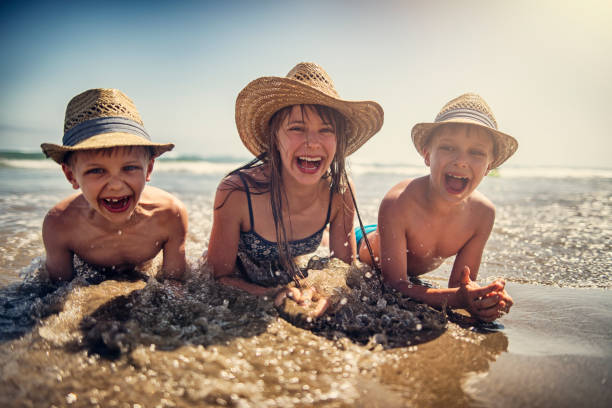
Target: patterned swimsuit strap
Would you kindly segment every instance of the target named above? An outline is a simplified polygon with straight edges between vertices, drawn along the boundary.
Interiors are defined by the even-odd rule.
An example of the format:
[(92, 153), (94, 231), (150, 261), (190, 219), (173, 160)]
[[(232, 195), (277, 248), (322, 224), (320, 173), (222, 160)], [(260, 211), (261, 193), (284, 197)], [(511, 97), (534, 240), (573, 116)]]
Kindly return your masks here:
[(254, 232), (254, 219), (251, 200), (250, 192), (248, 186), (248, 185), (242, 173), (240, 171), (237, 173), (243, 184), (245, 188), (245, 193), (246, 191), (248, 205), (250, 221), (250, 228), (249, 232)]

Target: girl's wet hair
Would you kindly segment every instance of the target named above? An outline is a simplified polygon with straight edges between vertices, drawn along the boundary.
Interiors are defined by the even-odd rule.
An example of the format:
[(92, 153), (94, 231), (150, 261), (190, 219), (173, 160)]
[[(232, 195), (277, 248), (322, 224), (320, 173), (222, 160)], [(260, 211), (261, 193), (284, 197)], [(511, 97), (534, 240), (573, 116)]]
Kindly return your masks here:
[[(275, 225), (276, 237), (279, 252), (280, 264), (295, 276), (299, 276), (301, 272), (293, 260), (287, 237), (287, 226), (282, 214), (283, 207), (287, 201), (286, 193), (282, 184), (282, 167), (277, 134), (282, 124), (290, 114), (294, 105), (278, 110), (270, 119), (267, 134), (267, 141), (268, 151), (263, 153), (247, 164), (230, 172), (227, 176), (237, 174), (243, 170), (266, 166), (269, 170), (269, 177), (265, 180), (257, 179), (245, 172), (241, 172), (243, 176), (254, 189), (253, 194), (259, 194), (270, 193), (270, 201)], [(312, 108), (319, 116), (323, 122), (332, 126), (336, 136), (336, 151), (329, 170), (324, 176), (330, 183), (330, 188), (333, 193), (343, 193), (348, 183), (345, 174), (345, 161), (347, 145), (347, 122), (344, 116), (334, 109), (323, 105), (299, 105), (302, 115), (308, 117), (308, 108)], [(244, 191), (244, 186), (237, 182), (226, 183), (231, 190)], [(222, 207), (224, 203), (221, 203), (216, 209)]]

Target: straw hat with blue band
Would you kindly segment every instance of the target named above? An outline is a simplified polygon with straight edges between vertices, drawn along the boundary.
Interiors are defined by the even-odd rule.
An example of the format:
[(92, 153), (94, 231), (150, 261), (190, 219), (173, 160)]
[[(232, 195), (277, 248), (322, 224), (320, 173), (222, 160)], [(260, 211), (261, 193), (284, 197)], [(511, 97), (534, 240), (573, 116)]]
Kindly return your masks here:
[(463, 123), (478, 126), (488, 130), (494, 141), (494, 159), (491, 164), (491, 168), (495, 168), (500, 166), (504, 162), (517, 150), (518, 144), (517, 140), (511, 136), (497, 130), (497, 123), (491, 109), (481, 96), (473, 93), (466, 93), (452, 100), (445, 105), (435, 119), (433, 123), (418, 123), (412, 129), (412, 139), (417, 150), (422, 156), (425, 156), (425, 149), (429, 141), (430, 136), (433, 130), (440, 126), (450, 123)]
[(150, 137), (144, 128), (139, 114), (133, 102), (123, 93), (116, 89), (92, 89), (75, 96), (69, 103), (66, 110), (62, 145), (43, 143), (41, 147), (46, 156), (61, 164), (66, 154), (73, 151), (110, 148), (122, 146), (142, 146), (150, 148), (154, 158), (173, 148), (174, 144), (161, 144), (152, 142)]
[(284, 77), (261, 77), (249, 83), (238, 95), (235, 107), (235, 118), (238, 132), (243, 143), (248, 150), (256, 156), (268, 151), (266, 134), (269, 130), (269, 122), (274, 113), (287, 106), (306, 104), (321, 105), (333, 108), (343, 115), (347, 121), (347, 147), (346, 156), (350, 155), (381, 129), (384, 119), (384, 113), (382, 108), (378, 103), (371, 101), (348, 101), (340, 98), (329, 75), (318, 64), (310, 62), (303, 62), (298, 64)]

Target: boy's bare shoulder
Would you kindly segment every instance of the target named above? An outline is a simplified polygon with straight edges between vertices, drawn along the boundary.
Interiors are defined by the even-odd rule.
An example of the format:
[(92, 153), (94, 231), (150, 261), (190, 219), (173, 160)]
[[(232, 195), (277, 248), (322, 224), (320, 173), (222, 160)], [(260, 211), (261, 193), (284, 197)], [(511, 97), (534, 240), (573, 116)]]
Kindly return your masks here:
[(474, 191), (470, 196), (469, 203), (473, 213), (479, 217), (486, 216), (494, 218), (495, 216), (495, 207), (493, 203), (483, 194), (478, 191)]
[[(62, 242), (62, 244), (70, 240), (74, 235), (73, 233), (82, 228), (87, 218), (88, 205), (85, 199), (81, 193), (78, 193), (65, 198), (48, 211), (43, 221), (42, 229), (43, 239), (46, 243), (50, 237), (58, 243)], [(59, 231), (63, 232), (60, 234), (55, 234)]]
[(420, 197), (424, 195), (427, 180), (427, 176), (413, 179), (407, 179), (403, 180), (391, 188), (385, 195), (381, 205), (390, 206), (398, 206), (403, 207), (415, 202)]
[(81, 193), (77, 193), (65, 198), (59, 202), (48, 211), (45, 217), (45, 222), (53, 223), (75, 221), (80, 213), (88, 208), (87, 202)]
[(165, 214), (172, 215), (183, 214), (186, 210), (184, 205), (177, 197), (166, 191), (156, 187), (150, 186), (146, 186), (142, 193), (138, 204), (145, 210), (154, 211), (159, 215)]

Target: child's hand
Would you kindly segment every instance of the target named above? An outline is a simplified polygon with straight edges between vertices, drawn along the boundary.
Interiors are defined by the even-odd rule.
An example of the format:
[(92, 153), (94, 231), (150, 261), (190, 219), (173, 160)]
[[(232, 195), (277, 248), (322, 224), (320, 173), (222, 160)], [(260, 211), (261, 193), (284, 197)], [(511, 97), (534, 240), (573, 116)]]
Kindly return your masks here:
[[(505, 289), (497, 293), (500, 296), (500, 300), (498, 310), (501, 314), (499, 315), (509, 313), (509, 311), (513, 304), (513, 300), (511, 296), (507, 293)], [(505, 286), (505, 281), (504, 284)]]
[(274, 303), (276, 307), (281, 307), (287, 299), (291, 299), (296, 302), (300, 306), (309, 309), (307, 314), (311, 317), (316, 318), (322, 315), (326, 311), (329, 306), (329, 299), (318, 294), (315, 289), (311, 287), (300, 290), (299, 288), (291, 287), (278, 293), (275, 299)]
[(500, 317), (502, 311), (508, 310), (512, 304), (512, 300), (508, 294), (504, 291), (505, 282), (502, 280), (497, 280), (487, 286), (481, 287), (475, 282), (470, 279), (470, 269), (466, 265), (462, 273), (461, 282), (457, 295), (468, 311), (474, 316), (483, 321), (490, 322)]

